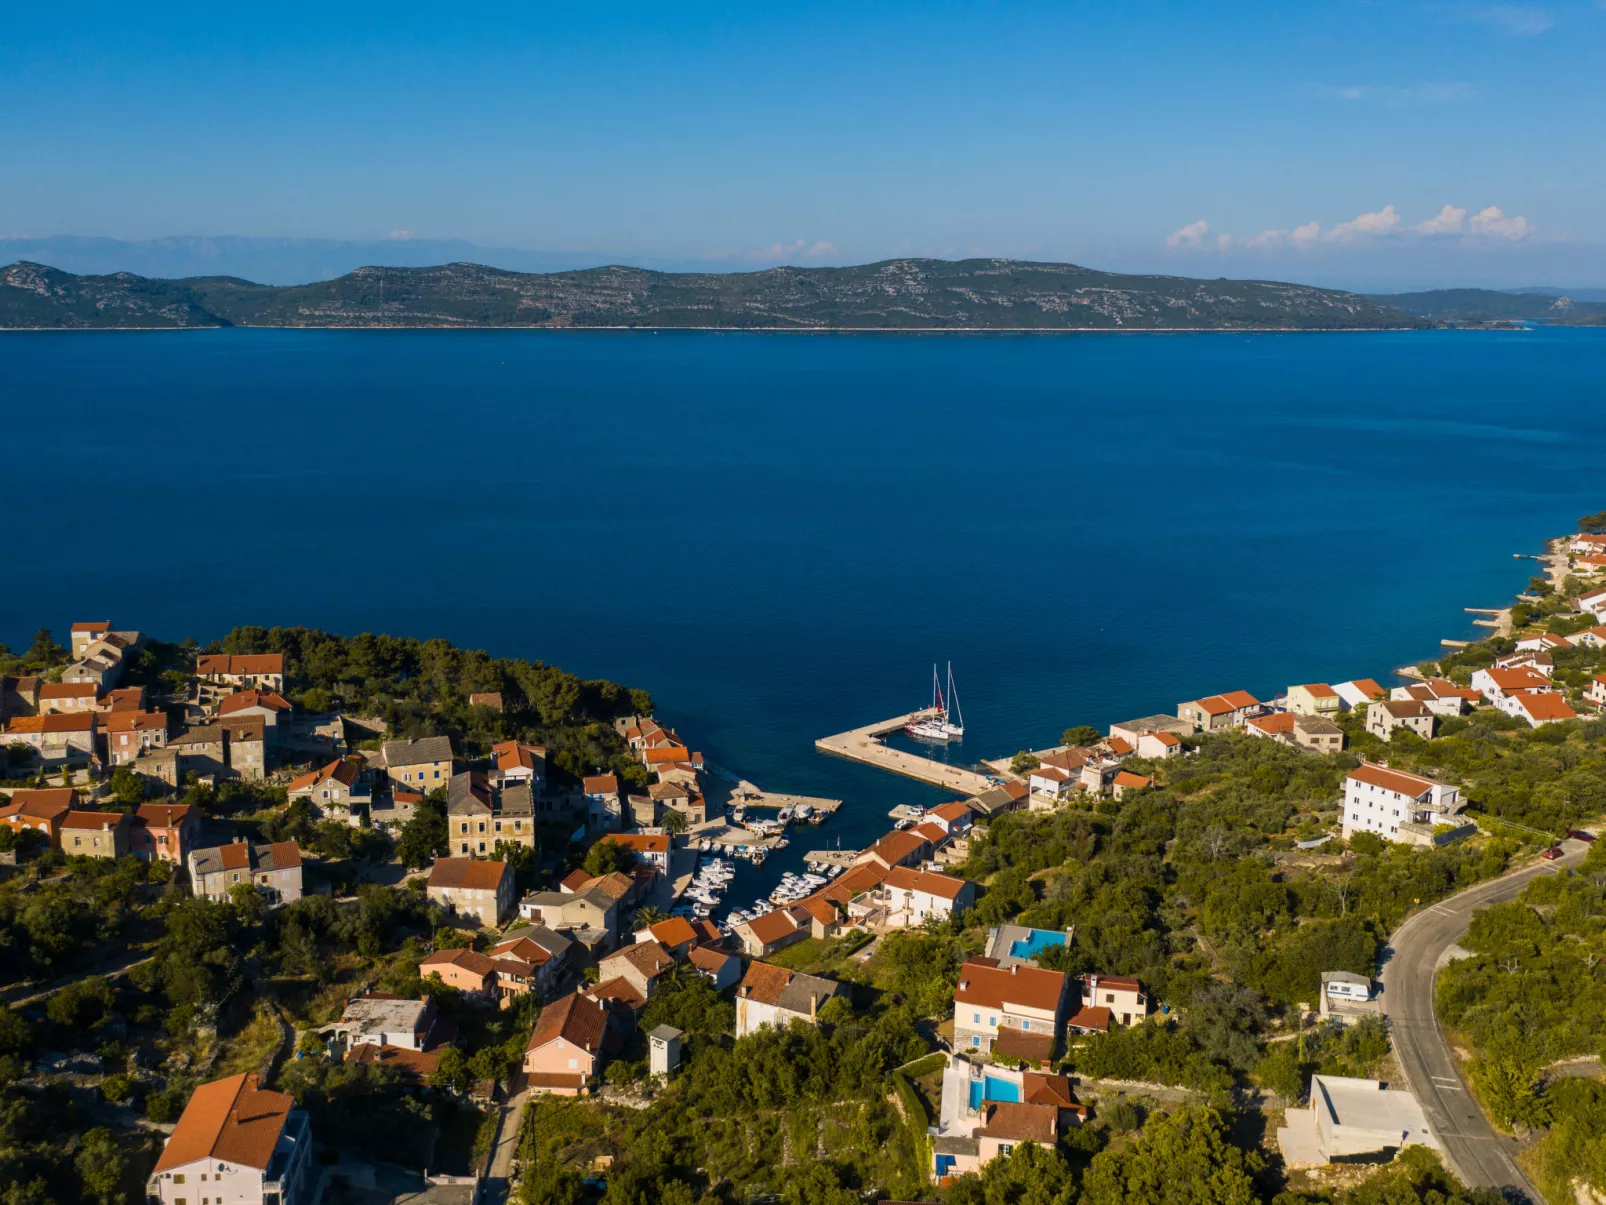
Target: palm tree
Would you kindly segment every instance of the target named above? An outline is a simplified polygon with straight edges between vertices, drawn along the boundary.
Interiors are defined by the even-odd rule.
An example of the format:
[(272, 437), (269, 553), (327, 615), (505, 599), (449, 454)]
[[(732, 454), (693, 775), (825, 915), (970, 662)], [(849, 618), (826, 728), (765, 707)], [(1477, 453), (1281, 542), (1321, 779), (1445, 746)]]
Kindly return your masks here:
[(685, 815), (677, 809), (670, 808), (662, 818), (662, 826), (667, 833), (674, 834), (681, 834), (687, 831), (688, 825)]
[(667, 915), (658, 908), (651, 906), (643, 906), (636, 911), (633, 924), (634, 929), (639, 930), (658, 923), (666, 919)]

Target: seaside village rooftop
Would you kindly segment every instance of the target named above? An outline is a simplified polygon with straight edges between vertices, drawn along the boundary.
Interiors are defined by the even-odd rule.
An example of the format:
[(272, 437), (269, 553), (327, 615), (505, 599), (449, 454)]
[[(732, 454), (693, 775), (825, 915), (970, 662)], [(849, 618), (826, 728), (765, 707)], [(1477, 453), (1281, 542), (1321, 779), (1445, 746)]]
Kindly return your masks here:
[[(1047, 812), (1105, 819), (1166, 784), (1213, 742), (1268, 742), (1293, 761), (1348, 755), (1326, 829), (1282, 846), (1285, 859), (1342, 861), (1344, 848), (1438, 848), (1478, 835), (1464, 787), (1419, 754), (1470, 717), (1498, 717), (1505, 730), (1539, 730), (1606, 707), (1606, 676), (1562, 672), (1578, 650), (1606, 649), (1606, 589), (1577, 592), (1574, 620), (1552, 608), (1551, 630), (1522, 632), (1476, 668), (1295, 684), (1268, 700), (1234, 687), (1098, 730), (1070, 729), (1063, 744), (977, 767), (973, 792), (932, 807), (895, 806), (888, 830), (856, 851), (819, 839), (753, 904), (739, 902), (756, 870), (831, 817), (837, 801), (771, 795), (712, 768), (684, 735), (643, 713), (613, 718), (614, 761), (579, 765), (504, 718), (521, 705), (511, 689), (475, 691), (465, 707), (499, 738), (410, 731), (341, 709), (312, 712), (294, 660), (279, 652), (188, 654), (160, 645), (170, 669), (124, 682), (124, 670), (151, 645), (144, 634), (102, 621), (75, 624), (57, 671), (0, 677), (0, 742), (25, 785), (0, 790), (0, 826), (15, 836), (15, 865), (50, 851), (68, 860), (135, 858), (217, 906), (269, 915), (313, 898), (399, 899), (429, 920), (410, 950), (417, 977), (372, 971), (298, 1039), (292, 1065), (363, 1062), (407, 1092), (503, 1109), (539, 1096), (635, 1100), (649, 1074), (671, 1080), (710, 1039), (663, 1005), (695, 987), (727, 1008), (725, 1042), (779, 1027), (828, 1028), (878, 1007), (869, 990), (884, 943), (964, 937), (937, 1008), (927, 1175), (939, 1181), (973, 1172), (1027, 1144), (1051, 1148), (1093, 1117), (1109, 1090), (1076, 1073), (1080, 1053), (1137, 1026), (1172, 1027), (1191, 1000), (1158, 1000), (1143, 979), (1084, 950), (1074, 923), (1042, 928), (986, 903), (1000, 888), (972, 858), (998, 830)], [(291, 1205), (312, 1192), (310, 1114), (277, 1089), (267, 1062), (262, 1072), (209, 1077), (190, 1096), (147, 1179), (148, 1197), (173, 1205), (212, 1201)], [(1277, 1138), (1289, 1167), (1313, 1167), (1436, 1140), (1414, 1097), (1375, 1080), (1322, 1074), (1311, 1080), (1308, 1108), (1289, 1108)], [(1324, 967), (1299, 1015), (1333, 1029), (1375, 1024), (1381, 1008), (1365, 968)], [(339, 870), (348, 843), (377, 841), (391, 873), (362, 878)], [(507, 1067), (471, 1048), (480, 1032), (517, 1020), (517, 1055)], [(444, 1176), (416, 1188), (444, 1201), (469, 1185)], [(215, 799), (251, 791), (251, 811), (218, 808)], [(423, 855), (403, 864), (402, 851), (427, 832)]]

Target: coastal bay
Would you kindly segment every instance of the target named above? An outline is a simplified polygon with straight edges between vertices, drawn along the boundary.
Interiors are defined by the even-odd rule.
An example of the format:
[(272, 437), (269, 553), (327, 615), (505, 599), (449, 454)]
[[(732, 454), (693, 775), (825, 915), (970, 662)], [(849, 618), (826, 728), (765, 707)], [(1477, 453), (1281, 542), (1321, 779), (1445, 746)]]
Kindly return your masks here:
[(38, 617), (117, 613), (148, 629), (211, 636), (250, 621), (436, 636), (647, 688), (709, 758), (772, 790), (847, 801), (819, 838), (851, 848), (882, 832), (893, 804), (942, 802), (944, 792), (815, 753), (815, 739), (924, 704), (932, 660), (954, 660), (969, 732), (944, 755), (962, 764), (1050, 744), (1069, 723), (1103, 724), (1213, 691), (1372, 675), (1437, 652), (1440, 638), (1476, 635), (1465, 606), (1502, 606), (1538, 567), (1521, 559), (1597, 499), (1603, 438), (1596, 414), (1602, 332), (1554, 330), (1350, 335), (791, 339), (766, 335), (228, 331), (104, 336), (15, 334), (0, 342), (0, 377), (9, 383), (8, 437), (31, 451), (13, 469), (9, 588), (0, 599), (0, 641), (24, 646)]

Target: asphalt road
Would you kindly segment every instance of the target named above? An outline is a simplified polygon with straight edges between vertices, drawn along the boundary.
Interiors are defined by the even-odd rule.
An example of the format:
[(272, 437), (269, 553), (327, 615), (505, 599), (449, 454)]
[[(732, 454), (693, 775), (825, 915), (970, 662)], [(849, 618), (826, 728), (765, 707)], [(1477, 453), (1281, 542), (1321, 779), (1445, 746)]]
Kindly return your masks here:
[(1383, 954), (1381, 1003), (1390, 1025), (1394, 1047), (1410, 1088), (1419, 1101), (1451, 1167), (1469, 1187), (1495, 1188), (1511, 1198), (1539, 1203), (1544, 1200), (1516, 1163), (1517, 1142), (1494, 1131), (1465, 1082), (1437, 1019), (1434, 1004), (1434, 984), (1439, 957), (1467, 931), (1474, 910), (1515, 898), (1533, 878), (1582, 861), (1588, 846), (1576, 841), (1567, 841), (1562, 859), (1525, 867), (1447, 898), (1410, 917), (1396, 932)]

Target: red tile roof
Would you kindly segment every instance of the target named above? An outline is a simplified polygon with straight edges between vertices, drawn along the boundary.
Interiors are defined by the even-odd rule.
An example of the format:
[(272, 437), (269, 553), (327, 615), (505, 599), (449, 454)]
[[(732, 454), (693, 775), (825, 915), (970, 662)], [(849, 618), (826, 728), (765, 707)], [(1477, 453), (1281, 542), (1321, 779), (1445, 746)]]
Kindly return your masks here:
[(1070, 1028), (1103, 1033), (1108, 1031), (1112, 1018), (1111, 1009), (1103, 1006), (1093, 1007), (1084, 1006), (1069, 1018), (1067, 1023)]
[(313, 788), (327, 781), (337, 781), (349, 789), (356, 783), (359, 771), (356, 765), (343, 759), (337, 759), (316, 770), (293, 779), (288, 788), (290, 792)]
[(68, 813), (77, 802), (77, 793), (73, 788), (64, 787), (60, 788), (24, 788), (12, 791), (8, 805), (0, 805), (0, 815), (20, 815), (35, 819), (51, 819)]
[(86, 698), (94, 698), (97, 694), (97, 688), (92, 682), (46, 682), (39, 686), (37, 696), (40, 700)]
[(435, 951), (420, 960), (420, 977), (427, 978), (430, 972), (424, 968), (435, 966), (452, 965), (477, 976), (482, 980), (496, 970), (496, 964), (491, 958), (465, 947), (461, 948)]
[(688, 921), (680, 917), (672, 917), (647, 927), (654, 940), (671, 949), (697, 941), (697, 934)]
[(617, 776), (610, 774), (604, 775), (588, 776), (583, 779), (583, 791), (588, 794), (616, 794), (619, 790), (619, 784)]
[(1370, 763), (1365, 763), (1348, 773), (1347, 778), (1417, 799), (1439, 784), (1432, 780), (1418, 775), (1374, 765)]
[(294, 1101), (289, 1095), (261, 1089), (258, 1075), (243, 1074), (205, 1084), (196, 1089), (168, 1140), (153, 1172), (164, 1172), (209, 1158), (266, 1170)]
[(667, 853), (670, 848), (670, 836), (666, 833), (660, 834), (624, 833), (622, 834), (613, 834), (602, 839), (612, 841), (625, 848), (631, 849), (639, 853), (648, 852)]
[(744, 922), (739, 928), (745, 928), (763, 945), (769, 946), (797, 932), (800, 927), (787, 911), (777, 909)]
[(605, 1034), (608, 1014), (606, 1006), (596, 1000), (577, 994), (571, 994), (549, 1005), (540, 1013), (527, 1046), (532, 1051), (561, 1038), (590, 1052), (599, 1051)]
[(1145, 789), (1153, 785), (1153, 779), (1122, 770), (1118, 772), (1113, 778), (1113, 785), (1125, 789), (1133, 789), (1140, 790)]
[(1530, 718), (1543, 722), (1563, 720), (1576, 718), (1577, 714), (1559, 694), (1543, 693), (1517, 695), (1516, 703)]
[(93, 811), (68, 811), (61, 822), (61, 828), (105, 831), (116, 828), (127, 822), (128, 818), (124, 813)]
[(253, 689), (237, 693), (224, 698), (220, 703), (218, 709), (220, 715), (228, 715), (250, 708), (259, 707), (276, 712), (291, 711), (291, 705), (279, 695), (270, 691), (266, 692)]
[(183, 823), (191, 811), (190, 805), (174, 804), (146, 804), (140, 806), (135, 814), (135, 823), (152, 828), (169, 828), (176, 827)]
[(967, 884), (967, 880), (939, 873), (915, 871), (901, 866), (889, 871), (884, 881), (886, 885), (904, 890), (915, 890), (952, 901), (963, 891)]
[(1030, 1141), (1051, 1145), (1056, 1141), (1058, 1126), (1058, 1108), (1053, 1106), (1011, 1102), (997, 1102), (987, 1106), (984, 1125), (977, 1133), (982, 1136), (1015, 1141)]
[(166, 731), (168, 724), (168, 718), (165, 713), (134, 710), (124, 710), (110, 712), (104, 717), (103, 726), (108, 733), (145, 731)]
[(1042, 968), (1018, 964), (1006, 969), (987, 965), (973, 958), (962, 966), (954, 997), (956, 1002), (998, 1008), (1013, 1004), (1051, 1012), (1057, 1009), (1066, 985), (1066, 977), (1063, 973)]
[(96, 718), (93, 713), (72, 714), (53, 714), (12, 718), (4, 729), (4, 734), (52, 734), (74, 732), (93, 732)]
[(431, 871), (427, 884), (428, 888), (447, 889), (474, 889), (494, 891), (498, 889), (504, 876), (510, 873), (506, 864), (502, 861), (461, 858), (438, 858)]
[(971, 815), (971, 810), (968, 804), (962, 801), (954, 801), (931, 810), (929, 815), (950, 824), (963, 819)]

